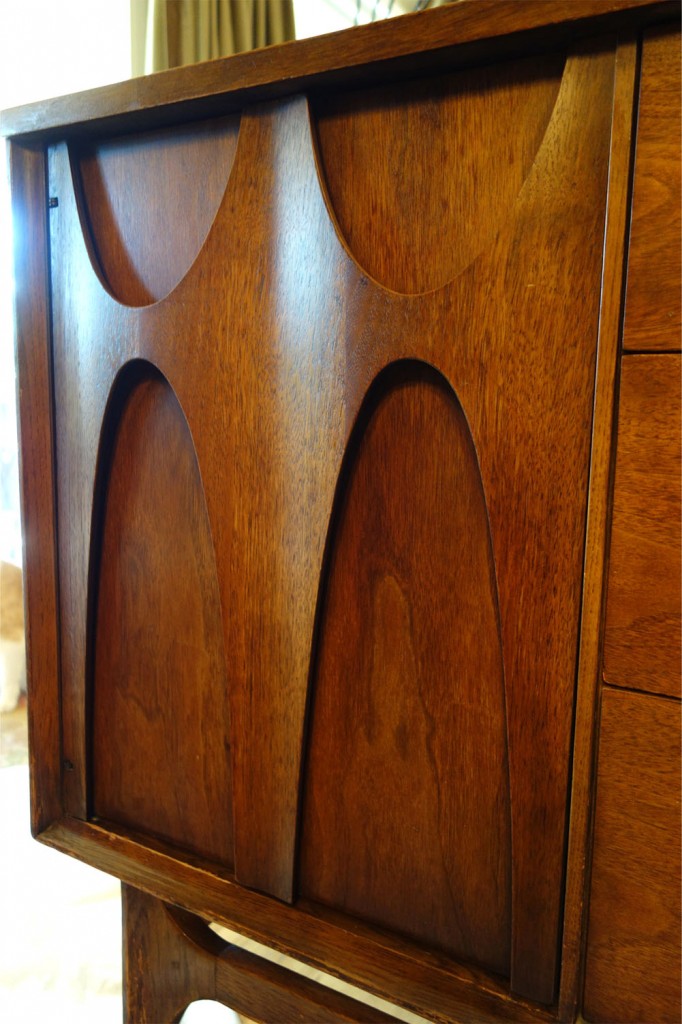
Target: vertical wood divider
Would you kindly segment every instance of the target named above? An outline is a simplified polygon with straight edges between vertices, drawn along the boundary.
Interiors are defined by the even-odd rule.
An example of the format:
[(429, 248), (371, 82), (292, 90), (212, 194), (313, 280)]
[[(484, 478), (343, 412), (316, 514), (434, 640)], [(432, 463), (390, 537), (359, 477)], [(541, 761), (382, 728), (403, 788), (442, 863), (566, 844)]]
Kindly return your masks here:
[(592, 443), (578, 665), (565, 898), (559, 1006), (560, 1020), (574, 1019), (583, 955), (581, 936), (585, 908), (590, 826), (592, 811), (591, 786), (595, 760), (595, 744), (599, 694), (598, 685), (602, 638), (601, 620), (607, 563), (608, 523), (614, 428), (614, 404), (624, 295), (633, 131), (633, 117), (637, 64), (637, 43), (632, 35), (619, 40), (616, 55), (613, 116), (609, 168), (607, 218), (604, 252), (592, 435)]
[(17, 403), (20, 421), (20, 479), (23, 529), (24, 593), (27, 644), (28, 718), (30, 745), (31, 824), (35, 836), (62, 815), (60, 784), (61, 770), (56, 540), (55, 479), (53, 424), (53, 403), (48, 256), (46, 156), (42, 146), (11, 142), (9, 147), (11, 187), (13, 198), (15, 272), (17, 280), (15, 312), (15, 345), (17, 369)]

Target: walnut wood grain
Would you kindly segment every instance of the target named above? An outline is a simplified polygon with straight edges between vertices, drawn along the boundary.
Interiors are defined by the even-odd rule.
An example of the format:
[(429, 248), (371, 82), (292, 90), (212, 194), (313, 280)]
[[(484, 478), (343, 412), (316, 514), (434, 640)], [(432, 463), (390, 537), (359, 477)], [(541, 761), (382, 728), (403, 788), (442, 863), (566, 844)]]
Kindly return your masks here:
[(682, 232), (682, 83), (679, 24), (664, 30), (652, 29), (644, 33), (642, 48), (640, 93), (628, 276), (623, 345), (626, 350), (666, 351), (680, 349), (682, 324), (681, 301), (682, 279), (680, 259), (680, 239)]
[[(60, 820), (62, 796), (70, 816), (43, 832), (43, 839), (140, 885), (442, 1022), (570, 1018), (575, 1002), (589, 781), (615, 334), (618, 312), (633, 68), (631, 47), (619, 47), (611, 145), (612, 39), (569, 56), (557, 91), (566, 37), (661, 16), (671, 5), (589, 4), (459, 4), (408, 22), (425, 28), (409, 38), (402, 23), (271, 51), (47, 105), (41, 141), (58, 138), (50, 153), (52, 271), (54, 394), (43, 349), (47, 322), (42, 156), (14, 143), (17, 209), (30, 205), (35, 244), (19, 328), (23, 429), (34, 445), (24, 472), (26, 501), (48, 513), (33, 621), (35, 828)], [(480, 470), (498, 586), (512, 819), (510, 983), (436, 950), (438, 913), (422, 906), (415, 935), (401, 934), (402, 922), (333, 896), (333, 908), (300, 898), (292, 907), (270, 897), (295, 898), (295, 850), (306, 705), (316, 638), (323, 652), (325, 581), (338, 551), (334, 500), (359, 413), (381, 371), (402, 360), (431, 364), (458, 398)], [(101, 547), (97, 477), (99, 441), (111, 388), (125, 361), (142, 358), (159, 367), (179, 405), (147, 471), (146, 496), (174, 494), (169, 472), (181, 422), (189, 427), (205, 492), (205, 514), (193, 499), (191, 520), (206, 518), (215, 555), (233, 722), (240, 740), (232, 746), (238, 885), (207, 859), (207, 846), (151, 826), (147, 814), (106, 827), (83, 820), (93, 813), (92, 725), (88, 702), (96, 619), (91, 615)], [(143, 173), (133, 198), (120, 189), (129, 168), (163, 167), (182, 181), (182, 165), (167, 133), (93, 143), (105, 131), (129, 132), (244, 108), (239, 142), (212, 179), (213, 197), (170, 223), (172, 250), (142, 288), (133, 266), (154, 251), (144, 224), (162, 223), (175, 183), (162, 196)], [(468, 140), (481, 132), (515, 158), (493, 175), (488, 154), (470, 153), (471, 165), (488, 185), (469, 196), (455, 174), (429, 183), (415, 164), (433, 149), (428, 116), (440, 102), (448, 108), (448, 128)], [(393, 144), (410, 138), (409, 196), (363, 205), (377, 183), (367, 173), (347, 188), (330, 154), (346, 153), (358, 119), (352, 150), (380, 153), (384, 194), (396, 180)], [(427, 70), (441, 77), (367, 101), (338, 90)], [(565, 858), (574, 667), (580, 653), (569, 862)], [(312, 89), (317, 154), (302, 99), (257, 107), (254, 97), (292, 91), (306, 82)], [(182, 497), (160, 501), (159, 523), (184, 548)], [(526, 1000), (555, 1000), (565, 871), (567, 880), (559, 1009), (544, 1012)], [(57, 657), (53, 521), (58, 528), (61, 681)], [(33, 132), (40, 114), (30, 107), (2, 123)], [(117, 506), (122, 521), (135, 478), (120, 470)], [(519, 56), (539, 51), (550, 78), (541, 81)], [(159, 773), (151, 772), (148, 807), (168, 797)], [(191, 126), (181, 131), (196, 168), (202, 144)], [(508, 59), (502, 71), (462, 70), (468, 63)], [(410, 702), (398, 687), (383, 722)], [(369, 562), (390, 539), (379, 531), (364, 557)], [(382, 465), (399, 465), (400, 453), (382, 443)], [(382, 476), (365, 471), (363, 488), (373, 496)], [(171, 621), (160, 629), (159, 647), (172, 647)], [(161, 565), (163, 545), (148, 530), (155, 563)], [(646, 108), (647, 36), (639, 126)], [(601, 305), (599, 295), (605, 215), (607, 226)], [(131, 770), (146, 771), (138, 742)], [(358, 632), (359, 645), (370, 643), (371, 622)], [(67, 767), (60, 794), (60, 738)], [(114, 239), (112, 210), (125, 228)], [(311, 737), (315, 743), (315, 700), (311, 701)], [(453, 209), (468, 231), (451, 227)], [(581, 599), (583, 640), (577, 646)], [(486, 915), (496, 902), (484, 893)]]
[(681, 496), (682, 438), (680, 419), (682, 404), (680, 355), (624, 356), (621, 371), (617, 455), (604, 648), (603, 678), (611, 684), (678, 696), (681, 691), (682, 621)]
[(486, 496), (500, 598), (500, 622), (505, 675), (512, 826), (512, 991), (548, 1004), (554, 999), (564, 860), (568, 776), (580, 593), (614, 65), (612, 50), (601, 44), (569, 56), (544, 140), (497, 236), (446, 288), (423, 295), (399, 295), (370, 282), (340, 243), (320, 185), (306, 103), (302, 98), (244, 111), (231, 178), (201, 253), (168, 297), (141, 310), (120, 305), (102, 286), (83, 236), (66, 146), (51, 149), (50, 191), (60, 202), (51, 212), (55, 372), (61, 589), (64, 754), (73, 766), (63, 781), (68, 812), (85, 819), (88, 810), (86, 686), (87, 613), (93, 495), (99, 433), (112, 383), (125, 361), (141, 357), (157, 365), (177, 395), (195, 444), (215, 550), (230, 680), (236, 878), (244, 884), (291, 900), (304, 721), (318, 593), (334, 495), (345, 448), (368, 389), (381, 370), (398, 359), (418, 359), (436, 366), (455, 391), (469, 423)]
[(509, 976), (511, 933), (511, 834), (504, 681), (497, 588), (487, 510), (474, 444), (461, 407), (446, 382), (424, 364), (391, 366), (376, 383), (360, 414), (349, 449), (330, 540), (331, 547), (312, 700), (312, 722), (306, 766), (299, 883), (301, 894)]
[(524, 3), (513, 0), (463, 0), (437, 9), (373, 23), (354, 30), (294, 42), (161, 73), (67, 97), (62, 97), (4, 112), (0, 120), (0, 135), (40, 135), (46, 139), (60, 136), (114, 133), (216, 115), (240, 109), (244, 102), (255, 102), (289, 95), (301, 90), (335, 87), (342, 83), (370, 84), (409, 75), (445, 71), (527, 48), (537, 54), (583, 35), (678, 17), (676, 0), (534, 0)]
[(317, 1024), (321, 1021), (330, 1024), (397, 1024), (397, 1018), (364, 1003), (336, 992), (306, 978), (251, 955), (243, 950), (232, 947), (219, 958), (216, 967), (216, 993), (221, 1000), (249, 1014), (249, 1021), (254, 1020), (267, 1024), (280, 1021), (300, 1021), (304, 1024)]
[(193, 442), (182, 411), (168, 383), (147, 365), (133, 362), (116, 381), (102, 428), (93, 537), (97, 546), (90, 585), (94, 620), (91, 641), (90, 719), (91, 815), (156, 835), (226, 867), (233, 866), (232, 793), (228, 683), (216, 565), (204, 494)]
[[(446, 284), (486, 249), (503, 225), (535, 159), (556, 102), (564, 61), (562, 52), (431, 78), (323, 98), (314, 104), (320, 159), (333, 210), (346, 243), (363, 270), (382, 284), (398, 292), (425, 292)], [(513, 124), (516, 130), (505, 132), (501, 141), (500, 126)]]
[[(495, 540), (496, 535), (497, 521), (497, 514), (495, 506), (500, 491), (496, 489), (500, 484), (500, 480), (498, 477), (495, 489), (498, 495), (493, 496), (491, 500), (491, 514), (493, 526), (493, 535)], [(527, 935), (537, 929), (537, 914), (536, 919), (533, 924), (525, 929), (519, 925), (517, 931), (515, 931), (516, 941), (522, 942), (521, 936)], [(527, 718), (522, 727), (524, 738), (521, 745), (525, 745), (527, 738), (527, 725), (528, 721), (538, 723), (539, 717), (535, 710), (526, 717)], [(472, 417), (474, 423), (477, 423), (477, 414), (474, 402), (469, 403), (465, 401), (465, 408), (467, 415)], [(545, 140), (543, 151), (545, 158), (551, 148), (553, 133), (551, 125)], [(512, 815), (514, 815), (514, 773), (513, 760), (514, 754), (512, 741), (510, 756), (511, 762), (512, 784)], [(520, 727), (520, 721), (515, 719), (516, 711), (520, 706), (515, 706), (514, 700), (511, 700), (509, 713), (512, 723), (512, 729), (516, 721)], [(527, 576), (527, 572), (517, 566), (516, 571), (511, 573), (510, 579), (525, 579)], [(517, 871), (524, 858), (517, 847), (514, 852), (514, 863)], [(472, 279), (476, 274), (481, 272), (481, 265), (486, 266), (483, 260), (474, 263), (471, 269)], [(558, 117), (557, 111), (562, 109), (562, 105), (565, 98), (565, 91), (559, 97), (554, 115)], [(486, 458), (485, 451), (485, 444), (480, 445), (480, 457), (482, 466), (484, 467)], [(395, 180), (397, 171), (399, 177), (399, 165), (392, 166), (393, 174), (390, 178), (391, 183)], [(496, 303), (495, 293), (494, 291), (487, 296), (493, 305), (487, 308), (494, 308)], [(504, 571), (500, 571), (501, 586), (503, 590), (505, 586), (504, 581)], [(463, 281), (467, 279), (464, 273), (458, 283), (459, 287), (463, 287)], [(499, 565), (501, 552), (496, 548), (496, 555)], [(504, 621), (504, 614), (505, 600), (503, 595), (502, 601), (503, 611), (503, 623)], [(537, 972), (538, 966), (537, 959), (534, 959), (534, 968)], [(537, 889), (538, 878), (536, 873), (534, 885)], [(361, 218), (357, 218), (357, 224), (361, 226)], [(520, 838), (522, 829), (515, 834)], [(505, 512), (509, 511), (509, 505), (505, 505)], [(376, 145), (376, 129), (373, 136)], [(355, 189), (351, 195), (356, 195), (358, 189)], [(523, 905), (526, 901), (522, 899), (518, 901)], [(428, 159), (425, 150), (423, 159)], [(528, 791), (521, 790), (524, 795), (527, 795)], [(520, 793), (517, 793), (517, 798), (522, 799)], [(485, 472), (483, 468), (483, 478), (485, 482)], [(551, 995), (549, 992), (546, 997), (551, 999)], [(458, 343), (461, 343), (462, 338), (458, 338)], [(530, 281), (531, 288), (535, 283)], [(389, 187), (388, 179), (385, 187)], [(475, 429), (474, 430), (474, 437), (477, 437)], [(537, 162), (542, 165), (542, 159)], [(564, 90), (567, 84), (564, 81)], [(547, 910), (547, 902), (544, 909)], [(389, 111), (387, 117), (391, 116)], [(376, 118), (374, 127), (376, 128)], [(501, 237), (505, 237), (503, 232)], [(547, 898), (550, 899), (548, 892)], [(475, 320), (475, 314), (472, 312)], [(451, 379), (457, 380), (457, 377)], [(523, 843), (524, 839), (519, 842)], [(421, 301), (425, 301), (423, 297)], [(533, 842), (537, 842), (537, 838)], [(516, 880), (518, 883), (518, 875)], [(529, 692), (529, 689), (524, 692)], [(530, 838), (528, 842), (530, 845)]]
[(347, 1024), (382, 1024), (396, 1019), (371, 1007), (319, 985), (221, 940), (200, 920), (125, 884), (122, 888), (124, 945), (124, 1020), (130, 1024), (161, 1024), (178, 1021), (188, 1005), (195, 1000), (214, 999), (241, 1013), (249, 1013), (249, 1019), (269, 1024), (280, 1021), (299, 1021), (303, 1024)]
[(560, 1020), (574, 1020), (577, 1008), (586, 906), (587, 870), (591, 849), (591, 818), (594, 766), (594, 754), (601, 669), (603, 608), (608, 566), (608, 536), (611, 514), (612, 453), (615, 428), (613, 411), (621, 338), (621, 314), (625, 288), (626, 234), (629, 212), (633, 109), (637, 64), (637, 39), (626, 36), (618, 41), (609, 169), (609, 192), (601, 301), (586, 533), (585, 565), (576, 696), (568, 846), (559, 1003)]
[(162, 1024), (179, 1021), (187, 1005), (197, 999), (213, 998), (215, 994), (215, 958), (225, 946), (216, 936), (207, 936), (205, 943), (193, 941), (183, 931), (165, 904), (127, 885), (122, 885), (123, 934), (123, 1017), (125, 1024)]
[(108, 288), (123, 304), (137, 306), (157, 301), (170, 292), (185, 274), (201, 248), (227, 185), (237, 143), (239, 117), (217, 118), (208, 123), (74, 146), (72, 157), (80, 184), (80, 196), (96, 259)]
[(442, 957), (421, 954), (405, 942), (387, 945), (385, 938), (354, 922), (345, 924), (330, 912), (318, 911), (306, 906), (295, 908), (248, 890), (199, 866), (177, 859), (177, 851), (154, 850), (146, 843), (91, 823), (65, 818), (41, 834), (41, 842), (93, 863), (130, 885), (199, 915), (206, 920), (215, 920), (234, 930), (303, 961), (314, 968), (328, 971), (376, 995), (380, 995), (441, 1024), (463, 1019), (472, 1024), (490, 1024), (490, 1020), (521, 1024), (555, 1021), (555, 1014), (509, 995), (493, 978), (478, 970), (449, 962)]
[(55, 480), (53, 420), (53, 394), (48, 287), (48, 233), (44, 200), (47, 176), (45, 156), (40, 150), (14, 143), (9, 148), (9, 166), (14, 218), (14, 272), (16, 284), (15, 331), (20, 448), (20, 468), (24, 570), (24, 592), (29, 708), (31, 819), (34, 835), (62, 814), (59, 688), (58, 583), (55, 532)]
[(598, 1022), (678, 1022), (681, 1014), (680, 857), (680, 702), (654, 696), (620, 692), (605, 688), (602, 706), (593, 865), (590, 904), (584, 1010), (587, 1020)]

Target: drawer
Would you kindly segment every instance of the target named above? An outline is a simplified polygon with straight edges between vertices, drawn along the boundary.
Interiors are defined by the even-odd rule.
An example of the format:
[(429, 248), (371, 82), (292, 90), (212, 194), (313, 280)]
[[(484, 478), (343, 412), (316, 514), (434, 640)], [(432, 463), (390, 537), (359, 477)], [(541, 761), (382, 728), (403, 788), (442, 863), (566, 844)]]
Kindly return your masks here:
[(681, 231), (680, 196), (681, 179), (680, 164), (680, 32), (653, 30), (645, 33), (642, 51), (641, 81), (624, 333), (624, 349), (629, 350), (663, 351), (680, 349), (680, 235)]
[(604, 678), (608, 683), (664, 694), (680, 694), (680, 509), (680, 356), (670, 355), (624, 356), (622, 368), (612, 535), (607, 600), (604, 657)]
[(588, 1021), (654, 1022), (680, 1021), (680, 706), (677, 701), (648, 695), (628, 693), (606, 688), (603, 696), (592, 879), (589, 918), (584, 1014)]

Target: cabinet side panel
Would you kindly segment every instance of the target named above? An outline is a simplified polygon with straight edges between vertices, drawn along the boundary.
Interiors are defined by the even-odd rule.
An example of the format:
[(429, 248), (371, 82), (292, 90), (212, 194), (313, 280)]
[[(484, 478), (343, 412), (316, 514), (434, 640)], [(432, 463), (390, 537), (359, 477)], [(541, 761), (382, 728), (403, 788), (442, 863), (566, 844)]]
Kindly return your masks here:
[(32, 830), (37, 834), (61, 814), (61, 783), (59, 687), (59, 643), (58, 638), (55, 481), (53, 434), (53, 404), (49, 300), (48, 247), (46, 216), (47, 198), (45, 152), (13, 142), (10, 146), (10, 171), (13, 202), (16, 290), (16, 351), (18, 378), (22, 519), (24, 542), (24, 595), (26, 619), (32, 818)]
[[(157, 365), (177, 394), (195, 442), (213, 536), (231, 678), (236, 876), (243, 885), (291, 900), (304, 718), (322, 560), (343, 452), (371, 383), (393, 361), (421, 361), (440, 371), (465, 410), (485, 493), (499, 597), (501, 645), (504, 665), (511, 812), (511, 990), (542, 1003), (554, 1001), (565, 860), (566, 808), (583, 556), (614, 66), (611, 46), (601, 41), (569, 54), (542, 143), (496, 230), (455, 278), (435, 291), (404, 295), (369, 280), (340, 239), (318, 175), (306, 101), (300, 97), (245, 112), (229, 188), (202, 250), (187, 276), (165, 300), (141, 310), (117, 306), (96, 277), (85, 252), (64, 151), (55, 168), (61, 204), (53, 213), (56, 375), (58, 390), (60, 485), (64, 509), (62, 600), (72, 627), (64, 630), (64, 752), (76, 766), (68, 807), (75, 817), (83, 814), (83, 643), (85, 634), (86, 562), (96, 447), (112, 376), (126, 359), (142, 357)], [(417, 156), (428, 164), (432, 138), (425, 127)]]

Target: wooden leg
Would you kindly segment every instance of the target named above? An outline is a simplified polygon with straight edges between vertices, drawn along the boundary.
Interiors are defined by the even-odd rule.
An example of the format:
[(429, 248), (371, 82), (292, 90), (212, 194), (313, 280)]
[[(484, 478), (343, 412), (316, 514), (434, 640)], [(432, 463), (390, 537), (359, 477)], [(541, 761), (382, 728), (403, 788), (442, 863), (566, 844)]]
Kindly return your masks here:
[(215, 956), (226, 946), (208, 927), (197, 921), (202, 932), (201, 941), (193, 941), (169, 907), (159, 900), (125, 884), (122, 888), (123, 916), (123, 992), (125, 1024), (176, 1024), (189, 1003), (197, 999), (215, 999)]
[(303, 1024), (382, 1024), (396, 1022), (394, 1018), (247, 951), (224, 942), (200, 919), (123, 883), (123, 952), (124, 1024), (176, 1024), (189, 1003), (199, 999), (213, 999), (262, 1024), (278, 1024), (282, 1021), (295, 1020)]

